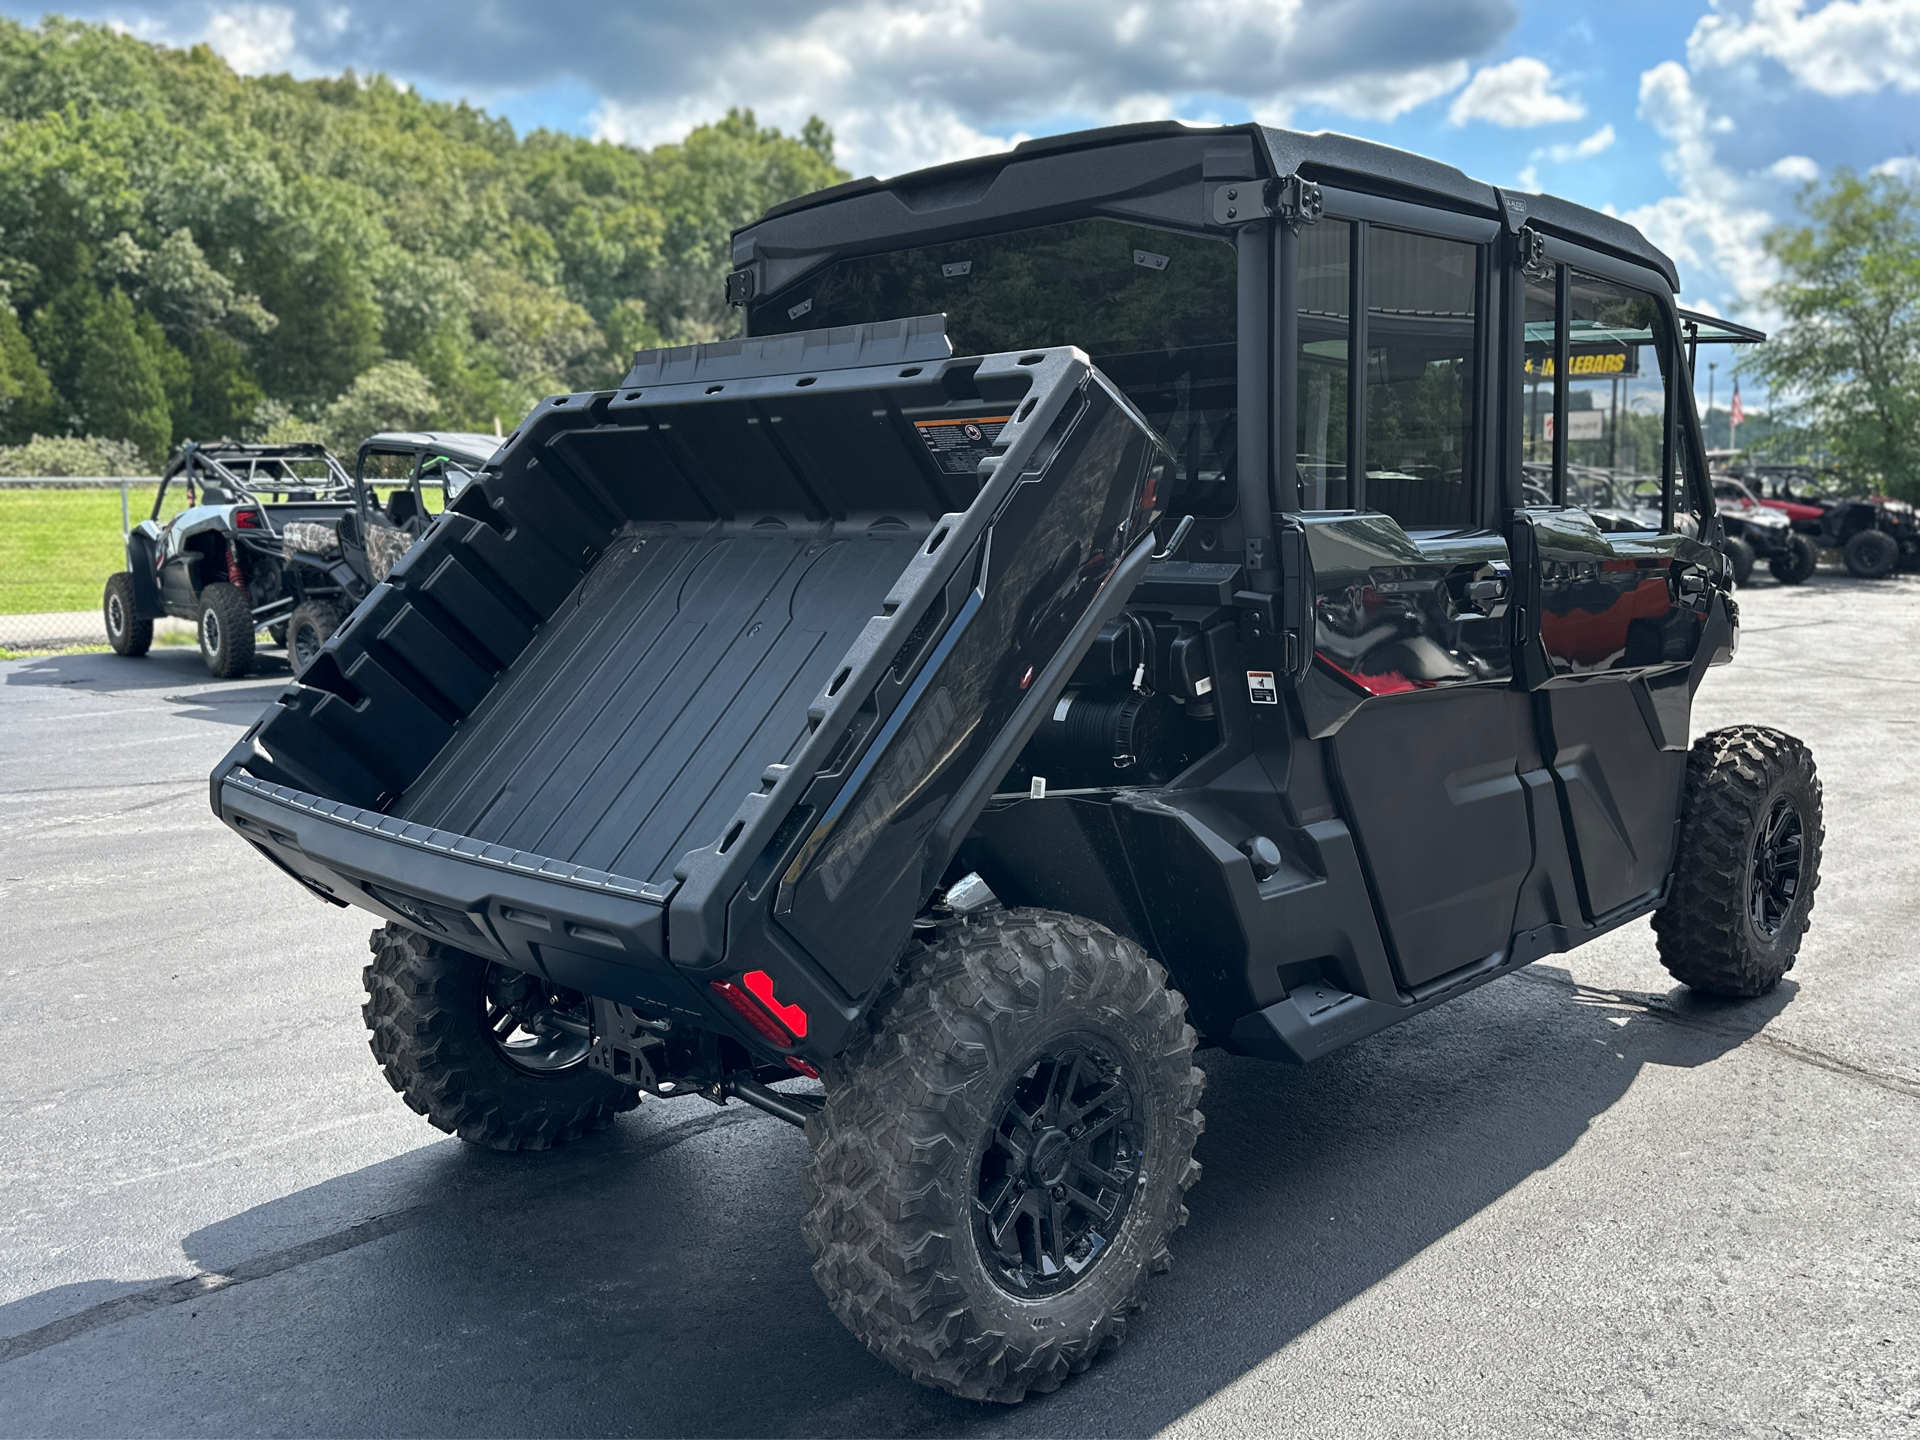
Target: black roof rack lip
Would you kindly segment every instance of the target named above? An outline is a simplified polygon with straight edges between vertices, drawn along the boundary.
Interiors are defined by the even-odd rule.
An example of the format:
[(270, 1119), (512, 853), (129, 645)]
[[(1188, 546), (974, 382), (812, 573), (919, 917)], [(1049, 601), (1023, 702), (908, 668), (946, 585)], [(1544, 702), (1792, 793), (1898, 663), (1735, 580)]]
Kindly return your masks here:
[(1191, 125), (1177, 120), (1157, 120), (1102, 127), (1024, 140), (1008, 150), (997, 151), (901, 173), (884, 179), (872, 176), (857, 178), (769, 206), (760, 216), (731, 232), (736, 236), (766, 220), (870, 191), (904, 188), (918, 189), (988, 170), (998, 170), (1014, 160), (1152, 138), (1256, 132), (1259, 127), (1248, 124), (1228, 126)]

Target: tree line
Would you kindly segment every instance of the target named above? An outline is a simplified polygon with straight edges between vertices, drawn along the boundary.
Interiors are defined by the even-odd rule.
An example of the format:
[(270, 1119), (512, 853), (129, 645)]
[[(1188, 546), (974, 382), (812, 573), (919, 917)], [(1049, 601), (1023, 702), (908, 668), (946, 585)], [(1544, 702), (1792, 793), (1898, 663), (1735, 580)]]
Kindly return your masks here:
[(730, 232), (776, 202), (846, 179), (819, 120), (788, 137), (740, 109), (674, 143), (645, 151), (541, 130), (526, 134), (470, 105), (430, 101), (380, 75), (303, 80), (240, 76), (208, 48), (166, 49), (102, 27), (52, 17), (32, 27), (0, 19), (0, 444), (62, 454), (60, 437), (98, 437), (107, 456), (134, 454), (151, 466), (185, 438), (320, 438), (348, 444), (378, 426), (510, 427), (545, 393), (616, 384), (634, 348), (717, 338), (735, 323), (722, 295)]
[[(1740, 373), (1761, 378), (1773, 390), (1771, 421), (1798, 429), (1799, 449), (1820, 453), (1854, 481), (1912, 503), (1921, 489), (1921, 315), (1921, 207), (1912, 168), (1904, 176), (1885, 169), (1863, 176), (1839, 166), (1825, 183), (1809, 183), (1797, 198), (1806, 223), (1779, 226), (1765, 238), (1766, 249), (1779, 268), (1779, 278), (1762, 297), (1782, 318), (1773, 335), (1737, 366)], [(1765, 437), (1741, 426), (1742, 440), (1751, 447)], [(1773, 444), (1765, 458), (1793, 458), (1791, 451)]]

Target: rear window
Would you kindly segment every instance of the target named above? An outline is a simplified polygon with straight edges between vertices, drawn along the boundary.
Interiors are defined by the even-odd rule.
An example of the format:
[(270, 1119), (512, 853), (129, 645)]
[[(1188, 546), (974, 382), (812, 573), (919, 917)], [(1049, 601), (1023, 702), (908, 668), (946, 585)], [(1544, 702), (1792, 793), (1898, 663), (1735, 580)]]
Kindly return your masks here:
[(955, 354), (980, 354), (1072, 344), (1084, 350), (1166, 438), (1182, 464), (1175, 506), (1220, 515), (1233, 509), (1235, 369), (1235, 251), (1225, 242), (1098, 218), (839, 261), (750, 307), (749, 333), (768, 335), (943, 312)]

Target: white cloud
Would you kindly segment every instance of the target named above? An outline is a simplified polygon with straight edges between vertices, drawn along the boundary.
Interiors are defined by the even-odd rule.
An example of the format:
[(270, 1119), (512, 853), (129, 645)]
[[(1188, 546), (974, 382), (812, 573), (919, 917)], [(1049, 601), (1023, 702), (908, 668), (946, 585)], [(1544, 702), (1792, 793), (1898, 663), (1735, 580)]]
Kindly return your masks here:
[(1449, 118), (1456, 126), (1477, 120), (1509, 128), (1522, 128), (1581, 119), (1588, 113), (1581, 100), (1556, 92), (1557, 82), (1550, 68), (1538, 59), (1523, 56), (1479, 70), (1449, 109)]
[(1753, 299), (1775, 279), (1776, 269), (1760, 243), (1773, 221), (1754, 180), (1732, 173), (1718, 160), (1712, 136), (1718, 132), (1705, 100), (1695, 92), (1689, 72), (1677, 62), (1665, 61), (1641, 75), (1639, 114), (1670, 144), (1662, 163), (1677, 183), (1680, 193), (1629, 211), (1621, 216), (1682, 265), (1709, 268), (1723, 277), (1734, 297)]
[(274, 5), (246, 4), (214, 13), (206, 23), (205, 42), (236, 70), (244, 74), (257, 75), (285, 69), (295, 50), (295, 13), (288, 8)]
[(1578, 142), (1554, 144), (1532, 152), (1530, 160), (1548, 160), (1559, 165), (1590, 158), (1606, 151), (1616, 143), (1617, 136), (1611, 122)]
[(638, 5), (538, 0), (78, 0), (78, 7), (134, 11), (170, 44), (206, 38), (243, 69), (290, 68), (297, 73), (379, 69), (436, 93), (489, 100), (571, 83), (602, 98), (593, 121), (603, 135), (643, 144), (675, 137), (734, 106), (752, 106), (761, 122), (792, 130), (817, 113), (835, 130), (843, 165), (884, 173), (1006, 146), (1026, 132), (1158, 117), (1191, 119), (1251, 112), (1272, 121), (1308, 106), (1366, 119), (1389, 120), (1462, 86), (1474, 58), (1489, 53), (1516, 23), (1515, 0), (852, 0), (651, 0)]
[(1780, 158), (1767, 168), (1767, 173), (1779, 180), (1801, 184), (1819, 179), (1820, 167), (1811, 157), (1797, 155), (1788, 155)]
[[(1305, 103), (1375, 120), (1389, 120), (1461, 86), (1470, 69), (1465, 58), (1434, 59), (1435, 48), (1342, 47), (1342, 0), (1160, 0), (1115, 11), (1106, 0), (1058, 0), (1041, 10), (1016, 0), (952, 0), (925, 7), (906, 0), (859, 0), (825, 7), (786, 29), (774, 28), (715, 56), (707, 75), (667, 96), (606, 100), (593, 119), (600, 137), (645, 145), (680, 136), (692, 124), (748, 97), (762, 120), (793, 128), (814, 112), (830, 119), (844, 164), (885, 174), (1008, 148), (1037, 120), (1071, 114), (1110, 124), (1155, 118), (1209, 119), (1237, 98), (1272, 124)], [(1242, 79), (1265, 79), (1276, 88), (1251, 98), (1228, 89)]]
[(1872, 167), (1870, 174), (1902, 180), (1911, 185), (1915, 184), (1921, 176), (1921, 167), (1915, 155), (1905, 155), (1890, 158)]
[(1783, 66), (1797, 84), (1828, 96), (1868, 93), (1890, 86), (1912, 92), (1921, 87), (1921, 7), (1908, 0), (1834, 0), (1811, 13), (1804, 13), (1804, 0), (1753, 0), (1745, 16), (1725, 12), (1721, 0), (1712, 0), (1715, 11), (1699, 19), (1688, 41), (1689, 65), (1697, 71), (1710, 66), (1737, 66), (1768, 58)]
[(1317, 103), (1353, 116), (1386, 122), (1457, 89), (1468, 78), (1469, 66), (1466, 60), (1457, 60), (1415, 70), (1361, 74), (1328, 86), (1308, 88), (1290, 97), (1294, 104)]

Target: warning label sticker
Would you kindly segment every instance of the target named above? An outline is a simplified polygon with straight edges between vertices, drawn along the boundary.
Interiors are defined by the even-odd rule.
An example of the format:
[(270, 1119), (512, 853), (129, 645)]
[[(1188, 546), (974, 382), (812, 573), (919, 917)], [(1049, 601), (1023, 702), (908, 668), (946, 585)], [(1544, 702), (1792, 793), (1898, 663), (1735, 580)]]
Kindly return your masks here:
[(962, 420), (918, 421), (914, 423), (937, 467), (945, 475), (973, 475), (981, 459), (988, 454), (995, 440), (1011, 417), (1003, 415)]
[(1258, 704), (1278, 704), (1278, 693), (1274, 672), (1248, 671), (1247, 678), (1250, 703)]

